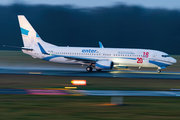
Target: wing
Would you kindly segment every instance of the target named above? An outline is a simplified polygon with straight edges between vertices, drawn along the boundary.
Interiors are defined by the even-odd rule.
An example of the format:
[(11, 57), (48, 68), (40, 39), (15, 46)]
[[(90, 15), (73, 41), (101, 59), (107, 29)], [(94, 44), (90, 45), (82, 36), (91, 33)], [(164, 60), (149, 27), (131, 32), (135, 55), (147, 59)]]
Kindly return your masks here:
[(103, 44), (99, 41), (99, 44), (100, 48), (104, 48)]
[(38, 43), (40, 49), (42, 53), (46, 55), (51, 55), (43, 59), (45, 60), (49, 60), (56, 57), (63, 57), (68, 59), (69, 60), (73, 60), (80, 61), (84, 63), (96, 63), (94, 62), (98, 61), (98, 59), (88, 58), (75, 56), (71, 56), (61, 55), (51, 54), (47, 53), (41, 45), (42, 44)]
[(85, 63), (96, 63), (94, 62), (98, 61), (98, 59), (88, 58), (81, 57), (71, 56), (61, 56), (70, 60), (72, 60), (81, 61)]
[(71, 56), (59, 55), (50, 54), (50, 57), (54, 57), (52, 58), (57, 57), (63, 57), (68, 59), (66, 60), (73, 60), (85, 63), (97, 63), (95, 62), (99, 60), (98, 59), (88, 58), (75, 56)]

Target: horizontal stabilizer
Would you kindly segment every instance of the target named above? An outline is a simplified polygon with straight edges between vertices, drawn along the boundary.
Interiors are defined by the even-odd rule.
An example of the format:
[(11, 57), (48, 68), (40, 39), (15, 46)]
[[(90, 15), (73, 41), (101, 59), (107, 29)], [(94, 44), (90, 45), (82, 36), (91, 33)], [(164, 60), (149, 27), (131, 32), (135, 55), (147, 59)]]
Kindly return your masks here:
[(3, 47), (7, 47), (19, 49), (27, 50), (31, 50), (32, 51), (34, 49), (22, 47), (13, 46), (3, 45)]
[(29, 50), (32, 51), (33, 49), (22, 47), (21, 49), (25, 50)]

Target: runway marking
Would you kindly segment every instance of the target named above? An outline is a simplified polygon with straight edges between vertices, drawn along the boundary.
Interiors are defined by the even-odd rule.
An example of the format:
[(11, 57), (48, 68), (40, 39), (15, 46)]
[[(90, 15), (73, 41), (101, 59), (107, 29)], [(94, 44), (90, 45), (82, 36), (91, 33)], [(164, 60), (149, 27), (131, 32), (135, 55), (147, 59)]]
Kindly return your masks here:
[(41, 72), (29, 72), (29, 74), (41, 74)]
[(130, 72), (122, 71), (112, 71), (109, 73), (135, 73), (148, 74), (167, 74), (172, 75), (170, 74), (175, 75), (180, 75), (180, 73), (165, 73), (161, 72), (163, 73), (152, 72), (148, 72), (144, 71), (145, 72), (139, 71), (141, 72), (129, 71)]
[(40, 89), (53, 90), (67, 90), (64, 88), (40, 88)]
[(77, 87), (65, 87), (65, 89), (77, 89)]
[(129, 69), (116, 69), (119, 70), (131, 70)]
[(180, 89), (176, 88), (177, 89), (171, 88), (170, 90), (176, 91), (180, 91)]
[(115, 106), (119, 104), (117, 104), (105, 103), (103, 104), (98, 104), (98, 106)]

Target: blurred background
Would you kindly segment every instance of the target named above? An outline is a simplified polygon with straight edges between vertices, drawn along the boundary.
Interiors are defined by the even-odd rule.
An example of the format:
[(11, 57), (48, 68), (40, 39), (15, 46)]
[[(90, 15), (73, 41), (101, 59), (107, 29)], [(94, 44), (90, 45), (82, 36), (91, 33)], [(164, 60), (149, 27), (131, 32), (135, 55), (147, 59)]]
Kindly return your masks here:
[(166, 52), (172, 55), (180, 54), (179, 46), (180, 42), (180, 1), (176, 0), (158, 0), (111, 0), (42, 0), (44, 1), (38, 0), (0, 0), (0, 50), (15, 50), (10, 48), (3, 48), (2, 45), (23, 46), (18, 22), (17, 15), (25, 15), (30, 22), (44, 41), (61, 46), (67, 46), (65, 45), (74, 46), (94, 47), (98, 47), (98, 41), (101, 41), (105, 47), (122, 48), (134, 48), (155, 49)]
[[(179, 97), (180, 95), (180, 52), (179, 48), (180, 42), (180, 0), (0, 0), (0, 112), (1, 120), (26, 119), (40, 120), (38, 119), (49, 120), (57, 119), (64, 120), (95, 120), (107, 120), (124, 119), (137, 120), (141, 119), (145, 120), (160, 119), (165, 120), (180, 119), (179, 111), (180, 107)], [(17, 15), (25, 15), (26, 17), (44, 41), (61, 46), (90, 47), (99, 47), (98, 41), (101, 41), (106, 48), (133, 48), (154, 49), (166, 52), (176, 58), (179, 62), (174, 65), (164, 69), (162, 74), (155, 73), (155, 69), (148, 70), (135, 68), (130, 70), (94, 72), (90, 73), (85, 72), (85, 68), (78, 66), (56, 64), (41, 60), (37, 60), (23, 53), (18, 49), (8, 48), (4, 48), (3, 45), (19, 46), (23, 46)], [(114, 106), (114, 98), (109, 96), (103, 96), (108, 92), (106, 91), (99, 96), (83, 96), (77, 90), (89, 91), (96, 90), (107, 90), (113, 94), (112, 90), (116, 90), (119, 92), (125, 91), (130, 92), (131, 96), (115, 99), (120, 106)], [(88, 85), (82, 86), (76, 86), (71, 84), (71, 80), (86, 80)], [(43, 92), (39, 95), (32, 95), (29, 91), (39, 91)], [(65, 89), (65, 87), (77, 87), (73, 90)], [(145, 93), (135, 98), (133, 94)], [(156, 93), (161, 96), (151, 97)], [(150, 97), (142, 97), (148, 95), (152, 96)], [(59, 93), (58, 95), (53, 93)], [(176, 91), (171, 90), (176, 89)]]

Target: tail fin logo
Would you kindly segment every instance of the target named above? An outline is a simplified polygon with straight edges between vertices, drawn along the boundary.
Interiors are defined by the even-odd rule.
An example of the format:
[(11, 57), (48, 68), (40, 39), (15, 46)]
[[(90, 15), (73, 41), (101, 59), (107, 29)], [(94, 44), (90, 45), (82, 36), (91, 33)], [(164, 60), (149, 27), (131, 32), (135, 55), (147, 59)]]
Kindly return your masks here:
[(39, 38), (41, 37), (36, 33), (36, 37)]
[[(24, 35), (28, 36), (28, 35), (30, 31), (23, 28), (21, 28), (21, 33)], [(36, 33), (36, 37), (39, 38), (41, 37)]]
[(21, 33), (24, 35), (28, 35), (29, 32), (30, 31), (23, 28), (21, 28)]

